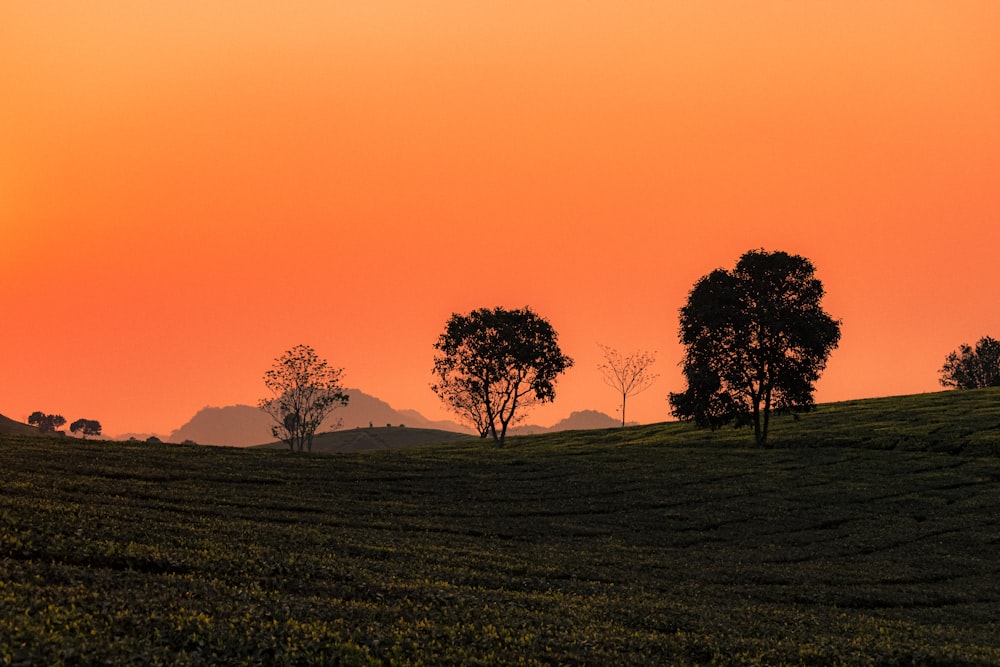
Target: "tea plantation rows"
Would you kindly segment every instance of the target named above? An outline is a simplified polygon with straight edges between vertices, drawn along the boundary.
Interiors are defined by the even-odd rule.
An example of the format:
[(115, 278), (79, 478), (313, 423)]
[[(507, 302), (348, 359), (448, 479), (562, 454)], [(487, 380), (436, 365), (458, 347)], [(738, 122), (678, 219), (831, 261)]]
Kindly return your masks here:
[(500, 451), (480, 442), (357, 455), (296, 455), (276, 451), (0, 437), (0, 665), (594, 664), (1000, 665), (1000, 457), (844, 447), (801, 447), (767, 450), (681, 444), (709, 436), (675, 424), (631, 429), (518, 438)]

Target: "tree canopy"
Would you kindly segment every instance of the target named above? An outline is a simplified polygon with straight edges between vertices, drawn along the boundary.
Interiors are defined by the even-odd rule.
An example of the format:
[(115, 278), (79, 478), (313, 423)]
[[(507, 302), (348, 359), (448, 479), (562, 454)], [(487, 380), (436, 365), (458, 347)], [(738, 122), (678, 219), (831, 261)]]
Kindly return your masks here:
[(499, 446), (503, 444), (509, 426), (523, 417), (525, 408), (536, 404), (554, 401), (555, 395), (555, 382), (558, 376), (573, 365), (573, 360), (561, 352), (557, 334), (549, 322), (528, 308), (509, 310), (498, 307), (492, 309), (482, 308), (465, 315), (453, 314), (435, 345), (434, 374), (436, 381), (431, 388), (453, 412), (476, 428), (483, 439), (490, 435)]
[(948, 355), (940, 372), (940, 382), (943, 386), (958, 389), (973, 389), (1000, 386), (1000, 342), (988, 336), (980, 339), (974, 347), (962, 344), (957, 352), (953, 351)]
[(54, 414), (47, 414), (40, 411), (34, 411), (28, 418), (28, 424), (37, 427), (40, 433), (51, 433), (55, 431), (66, 423), (66, 419), (62, 415)]
[(693, 420), (701, 426), (717, 427), (724, 424), (753, 425), (756, 444), (766, 445), (771, 410), (809, 410), (813, 405), (814, 385), (840, 338), (840, 324), (820, 307), (824, 289), (809, 259), (783, 252), (752, 251), (743, 254), (733, 271), (718, 269), (697, 281), (680, 311), (680, 339), (685, 348), (683, 370), (688, 386), (684, 392), (670, 394), (673, 415), (680, 419)]
[(75, 434), (80, 433), (84, 439), (88, 436), (97, 436), (101, 435), (102, 427), (99, 421), (81, 418), (74, 421), (70, 426), (70, 431)]
[(316, 431), (330, 413), (338, 407), (347, 405), (349, 398), (340, 384), (344, 369), (332, 367), (308, 345), (297, 345), (275, 360), (271, 369), (265, 373), (264, 382), (273, 395), (260, 401), (258, 407), (273, 418), (272, 435), (286, 443), (292, 451), (311, 451), (312, 442)]

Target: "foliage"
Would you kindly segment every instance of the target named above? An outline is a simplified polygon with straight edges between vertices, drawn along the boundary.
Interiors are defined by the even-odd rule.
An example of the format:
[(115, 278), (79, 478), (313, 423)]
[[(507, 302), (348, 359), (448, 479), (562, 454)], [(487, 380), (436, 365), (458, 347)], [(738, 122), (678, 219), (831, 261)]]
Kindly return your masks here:
[(95, 437), (101, 435), (102, 431), (102, 427), (99, 421), (80, 418), (74, 421), (70, 426), (70, 431), (75, 434), (77, 433), (81, 433), (82, 437), (93, 436)]
[(524, 409), (535, 404), (554, 401), (555, 395), (555, 379), (572, 365), (573, 361), (560, 350), (555, 331), (549, 322), (528, 308), (509, 310), (498, 307), (493, 309), (482, 308), (465, 315), (453, 314), (435, 345), (434, 374), (437, 382), (431, 388), (453, 412), (475, 427), (482, 438), (492, 434), (493, 441), (502, 446), (509, 425), (523, 417)]
[(51, 433), (55, 431), (66, 423), (66, 419), (62, 415), (54, 414), (47, 414), (40, 411), (34, 411), (28, 418), (28, 425), (36, 426), (41, 433)]
[(686, 350), (682, 367), (689, 387), (683, 392), (669, 395), (675, 417), (714, 427), (734, 421), (736, 425), (753, 424), (756, 444), (765, 446), (772, 410), (809, 410), (813, 405), (814, 384), (840, 339), (840, 323), (824, 311), (820, 304), (824, 291), (810, 261), (800, 256), (757, 250), (744, 253), (733, 271), (718, 269), (697, 281), (680, 313), (680, 339)]
[(983, 337), (976, 344), (975, 349), (966, 344), (961, 345), (959, 351), (950, 353), (940, 371), (941, 375), (940, 382), (943, 386), (958, 389), (977, 389), (1000, 386), (1000, 342), (990, 337)]
[[(363, 455), (295, 456), (279, 451), (120, 443), (112, 448), (91, 441), (67, 440), (54, 458), (44, 439), (10, 436), (0, 441), (0, 664), (238, 665), (393, 664), (1000, 665), (998, 555), (994, 520), (1000, 508), (1000, 458), (930, 452), (828, 447), (824, 432), (851, 433), (861, 424), (881, 438), (908, 428), (915, 447), (923, 437), (942, 437), (939, 418), (958, 413), (964, 427), (995, 434), (1000, 412), (983, 413), (1000, 389), (821, 406), (803, 419), (776, 418), (775, 437), (786, 449), (740, 449), (730, 431), (704, 431), (678, 423), (510, 438), (508, 447), (484, 451), (473, 442)], [(720, 442), (718, 447), (688, 446), (689, 439)]]
[(332, 411), (347, 404), (349, 399), (341, 384), (343, 369), (330, 367), (326, 360), (320, 359), (311, 346), (297, 345), (274, 361), (272, 368), (265, 373), (264, 382), (274, 396), (260, 400), (259, 407), (273, 418), (272, 435), (284, 441), (292, 451), (311, 450), (313, 438), (317, 429)]
[(637, 351), (627, 355), (623, 355), (617, 350), (605, 345), (599, 344), (606, 360), (598, 366), (606, 384), (617, 391), (621, 396), (621, 405), (622, 427), (626, 424), (625, 408), (627, 398), (636, 395), (649, 388), (658, 376), (650, 370), (655, 361), (654, 353), (642, 351)]

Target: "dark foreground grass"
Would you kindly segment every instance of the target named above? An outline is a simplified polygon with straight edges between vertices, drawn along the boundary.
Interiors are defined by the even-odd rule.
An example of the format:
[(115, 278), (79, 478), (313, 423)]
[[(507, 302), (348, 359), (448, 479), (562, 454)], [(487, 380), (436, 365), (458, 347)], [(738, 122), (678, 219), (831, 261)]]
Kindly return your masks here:
[[(0, 439), (0, 664), (683, 664), (1000, 665), (1000, 458), (929, 451), (893, 450), (819, 446), (813, 433), (793, 444), (793, 428), (809, 435), (819, 417), (851, 429), (865, 419), (842, 404), (840, 417), (816, 415), (781, 425), (788, 448), (769, 450), (680, 446), (675, 425), (515, 439), (502, 451), (481, 443), (343, 456), (160, 445), (35, 440), (13, 436)], [(712, 435), (686, 431), (695, 441)]]

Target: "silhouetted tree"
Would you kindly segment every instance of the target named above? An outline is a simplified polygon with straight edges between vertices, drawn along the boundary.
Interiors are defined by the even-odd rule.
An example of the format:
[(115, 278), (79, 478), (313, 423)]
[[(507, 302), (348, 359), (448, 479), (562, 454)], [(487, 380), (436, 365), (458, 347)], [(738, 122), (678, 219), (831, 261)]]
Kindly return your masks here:
[[(491, 409), (487, 409), (487, 404), (482, 391), (469, 392), (469, 382), (439, 382), (431, 387), (454, 414), (473, 427), (478, 433), (480, 438), (485, 439), (490, 433), (493, 422), (493, 416), (497, 414), (500, 408), (499, 402), (499, 393), (494, 394)], [(437, 360), (435, 360), (435, 373), (437, 373)]]
[(813, 407), (814, 384), (840, 339), (840, 323), (822, 309), (823, 287), (810, 261), (800, 256), (754, 249), (743, 255), (733, 271), (718, 269), (696, 282), (680, 312), (680, 340), (686, 349), (682, 368), (689, 386), (683, 393), (670, 393), (673, 416), (713, 428), (726, 423), (753, 424), (756, 444), (766, 446), (771, 410), (807, 410)]
[(604, 354), (605, 362), (598, 366), (606, 384), (617, 391), (621, 396), (622, 428), (626, 424), (625, 411), (627, 398), (636, 395), (649, 388), (658, 376), (649, 370), (655, 361), (654, 353), (639, 351), (624, 356), (615, 349), (605, 345), (599, 344)]
[(977, 342), (975, 348), (965, 344), (961, 345), (958, 351), (950, 353), (940, 371), (941, 375), (940, 382), (943, 386), (958, 389), (971, 389), (1000, 386), (1000, 342), (990, 337), (984, 337)]
[(499, 446), (503, 445), (509, 425), (522, 417), (523, 410), (529, 406), (554, 400), (556, 378), (573, 365), (572, 359), (562, 353), (558, 345), (557, 334), (549, 322), (528, 308), (509, 310), (499, 307), (492, 309), (482, 308), (465, 315), (453, 314), (435, 345), (434, 374), (437, 382), (431, 388), (453, 412), (473, 425), (484, 439), (488, 433)]
[(102, 427), (99, 421), (84, 419), (79, 419), (70, 424), (70, 431), (75, 434), (80, 433), (84, 440), (88, 436), (97, 436), (101, 435)]
[(66, 423), (66, 419), (62, 416), (57, 414), (46, 414), (39, 411), (34, 411), (28, 418), (28, 424), (37, 427), (40, 433), (49, 433), (54, 432), (60, 427)]
[(292, 451), (311, 450), (313, 438), (317, 429), (329, 414), (338, 407), (347, 405), (349, 398), (340, 383), (344, 369), (331, 367), (326, 360), (320, 359), (311, 346), (297, 345), (275, 360), (271, 369), (265, 373), (264, 382), (274, 396), (260, 400), (258, 407), (273, 418), (272, 435), (286, 443)]

